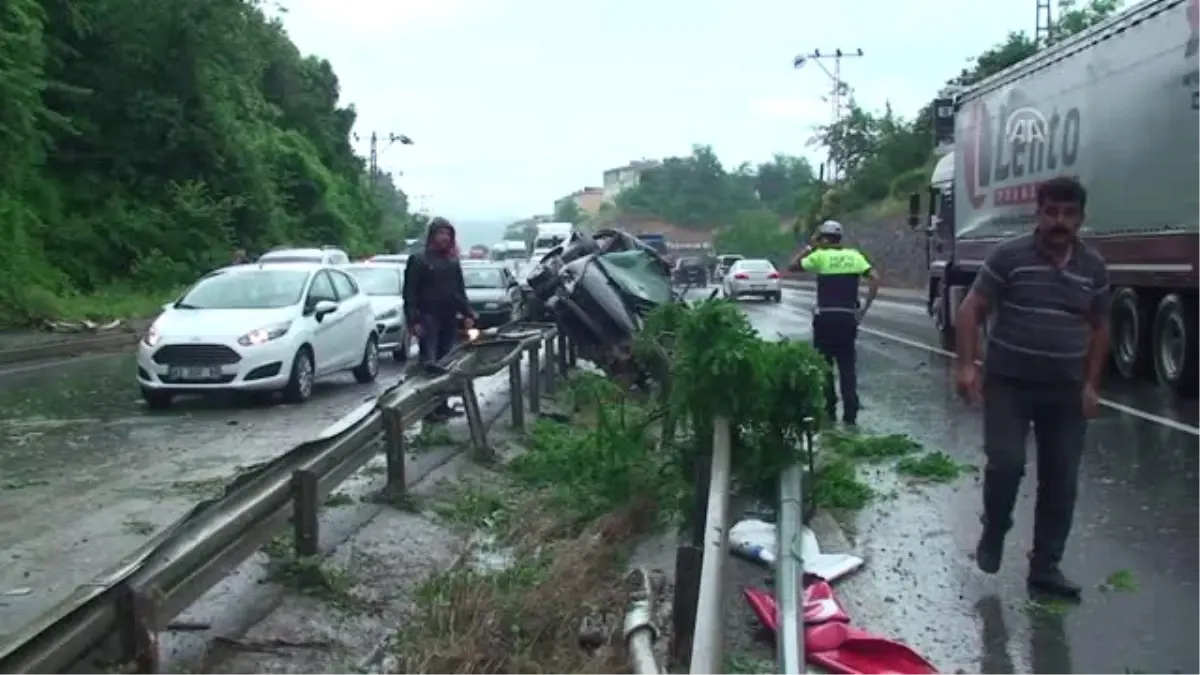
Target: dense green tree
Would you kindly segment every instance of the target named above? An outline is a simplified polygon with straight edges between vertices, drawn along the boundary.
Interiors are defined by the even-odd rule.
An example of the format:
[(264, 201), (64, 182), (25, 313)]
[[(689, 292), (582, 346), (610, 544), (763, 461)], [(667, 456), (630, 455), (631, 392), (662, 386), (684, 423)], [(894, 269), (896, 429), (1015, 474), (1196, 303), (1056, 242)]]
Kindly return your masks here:
[(6, 151), (0, 180), (0, 233), (7, 245), (0, 249), (0, 324), (55, 317), (79, 294), (160, 294), (227, 260), (234, 247), (255, 251), (282, 244), (339, 244), (358, 254), (377, 250), (412, 229), (406, 200), (386, 174), (370, 179), (348, 141), (356, 113), (339, 102), (337, 78), (327, 61), (301, 55), (278, 22), (267, 18), (255, 3), (242, 0), (9, 0), (0, 11), (0, 138)]
[(795, 246), (794, 236), (790, 230), (782, 229), (778, 215), (769, 209), (754, 209), (737, 213), (732, 222), (717, 229), (714, 234), (713, 243), (714, 250), (722, 252), (735, 252), (744, 256), (770, 259), (779, 263), (781, 259), (791, 252)]
[(561, 201), (556, 205), (554, 215), (554, 221), (559, 222), (568, 222), (574, 224), (579, 224), (587, 219), (587, 215), (579, 206), (574, 199), (567, 199)]

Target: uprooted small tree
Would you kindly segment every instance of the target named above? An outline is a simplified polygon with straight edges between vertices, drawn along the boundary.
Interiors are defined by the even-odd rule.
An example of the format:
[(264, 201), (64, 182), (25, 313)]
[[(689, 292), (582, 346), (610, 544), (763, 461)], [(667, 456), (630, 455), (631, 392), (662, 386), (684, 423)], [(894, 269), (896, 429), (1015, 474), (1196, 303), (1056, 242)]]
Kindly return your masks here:
[(743, 313), (730, 301), (713, 299), (693, 305), (678, 303), (661, 307), (647, 319), (639, 352), (646, 358), (658, 355), (657, 370), (665, 375), (660, 398), (667, 414), (667, 426), (681, 430), (674, 444), (680, 475), (693, 475), (697, 464), (710, 461), (708, 442), (714, 418), (726, 417), (734, 434), (731, 467), (735, 488), (764, 500), (772, 498), (779, 474), (790, 465), (808, 459), (808, 437), (818, 432), (826, 422), (824, 382), (829, 366), (809, 343), (789, 340), (769, 341), (759, 336)]
[(557, 395), (570, 420), (539, 419), (520, 443), (525, 449), (475, 486), (462, 489), (434, 504), (435, 514), (510, 552), (511, 562), (497, 569), (467, 565), (434, 576), (422, 585), (407, 629), (396, 639), (399, 672), (615, 672), (624, 666), (619, 617), (626, 601), (626, 556), (638, 541), (661, 525), (672, 526), (699, 514), (692, 514), (694, 468), (710, 460), (703, 441), (714, 417), (725, 416), (738, 432), (731, 463), (736, 488), (770, 500), (780, 471), (804, 457), (804, 435), (821, 428), (825, 363), (807, 343), (761, 340), (735, 305), (721, 299), (693, 305), (668, 303), (648, 316), (635, 348), (657, 384), (648, 394), (594, 374), (575, 373)]

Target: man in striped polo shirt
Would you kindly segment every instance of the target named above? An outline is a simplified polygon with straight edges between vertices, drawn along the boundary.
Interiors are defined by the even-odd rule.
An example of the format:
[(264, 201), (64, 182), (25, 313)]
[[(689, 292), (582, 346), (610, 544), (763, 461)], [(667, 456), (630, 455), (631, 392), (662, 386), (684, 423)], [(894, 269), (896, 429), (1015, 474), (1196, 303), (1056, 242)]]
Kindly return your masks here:
[[(1033, 543), (1028, 578), (1031, 589), (1077, 599), (1081, 589), (1061, 573), (1060, 563), (1072, 524), (1087, 419), (1097, 415), (1099, 385), (1108, 358), (1110, 297), (1107, 267), (1101, 256), (1077, 237), (1086, 204), (1086, 191), (1076, 179), (1061, 177), (1044, 182), (1037, 190), (1036, 225), (1032, 233), (1003, 242), (988, 256), (957, 315), (956, 381), (958, 392), (972, 402), (983, 401), (986, 466), (983, 487), (983, 526), (975, 562), (983, 572), (997, 573), (1026, 461), (1025, 442), (1032, 425), (1036, 446), (1038, 480)], [(991, 319), (983, 377), (976, 364), (979, 326), (990, 315)]]

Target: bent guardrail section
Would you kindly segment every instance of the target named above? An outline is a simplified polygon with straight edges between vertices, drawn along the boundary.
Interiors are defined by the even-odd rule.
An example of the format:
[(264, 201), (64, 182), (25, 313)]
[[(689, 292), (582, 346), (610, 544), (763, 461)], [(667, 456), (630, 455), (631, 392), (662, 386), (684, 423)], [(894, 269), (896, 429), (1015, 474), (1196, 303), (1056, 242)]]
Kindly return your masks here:
[[(171, 621), (292, 521), (297, 555), (316, 555), (319, 507), (329, 493), (381, 450), (387, 459), (387, 489), (394, 494), (405, 491), (405, 429), (449, 395), (462, 394), (473, 448), (481, 453), (488, 450), (473, 379), (508, 369), (511, 389), (511, 413), (514, 426), (523, 428), (526, 398), (532, 415), (538, 413), (541, 392), (553, 390), (555, 376), (565, 374), (572, 351), (552, 323), (519, 323), (501, 327), (495, 334), (461, 346), (435, 366), (386, 390), (371, 407), (364, 406), (356, 420), (336, 424), (323, 435), (236, 477), (221, 496), (201, 503), (142, 548), (13, 635), (0, 648), (0, 673), (61, 673), (88, 657), (124, 664), (136, 663), (138, 672), (158, 672), (158, 635)], [(525, 394), (522, 359), (528, 353), (528, 398)]]

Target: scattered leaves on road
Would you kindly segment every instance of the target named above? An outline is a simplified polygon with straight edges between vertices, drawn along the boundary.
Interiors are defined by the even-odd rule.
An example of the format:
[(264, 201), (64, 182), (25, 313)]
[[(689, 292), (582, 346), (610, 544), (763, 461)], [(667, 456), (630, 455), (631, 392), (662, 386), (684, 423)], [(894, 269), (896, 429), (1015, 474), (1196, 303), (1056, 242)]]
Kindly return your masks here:
[(965, 470), (964, 465), (943, 452), (935, 451), (916, 457), (903, 457), (897, 465), (897, 469), (902, 475), (930, 482), (944, 483), (956, 480)]
[(1104, 583), (1100, 584), (1099, 590), (1106, 593), (1131, 593), (1136, 591), (1138, 586), (1136, 580), (1131, 572), (1127, 570), (1118, 570), (1108, 576)]

